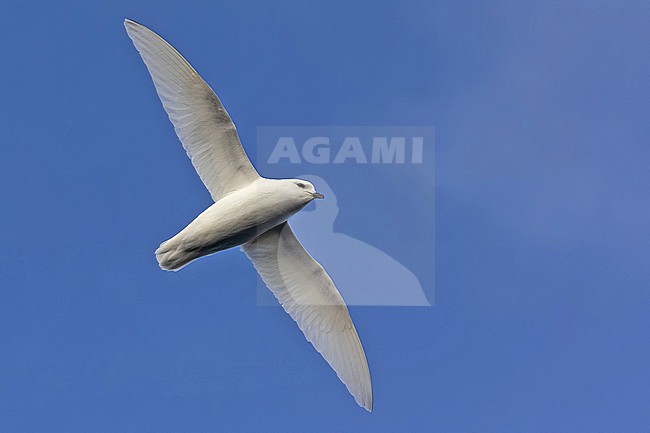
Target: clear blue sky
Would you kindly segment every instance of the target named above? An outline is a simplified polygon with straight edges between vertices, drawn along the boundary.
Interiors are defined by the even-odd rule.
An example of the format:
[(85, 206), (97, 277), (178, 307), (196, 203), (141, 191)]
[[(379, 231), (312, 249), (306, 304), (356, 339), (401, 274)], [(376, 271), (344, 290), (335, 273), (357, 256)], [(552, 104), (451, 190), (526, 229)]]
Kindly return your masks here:
[[(0, 432), (314, 432), (573, 433), (646, 432), (650, 423), (650, 203), (650, 105), (650, 4), (646, 1), (568, 1), (538, 2), (502, 1), (342, 2), (285, 2), (209, 1), (13, 2), (2, 7), (0, 82), (2, 137), (0, 158)], [(371, 415), (357, 406), (327, 366), (281, 309), (256, 306), (256, 276), (248, 260), (236, 249), (196, 263), (174, 276), (157, 269), (152, 250), (209, 204), (209, 196), (182, 153), (144, 67), (121, 24), (126, 16), (150, 26), (176, 45), (215, 88), (235, 120), (246, 148), (255, 144), (258, 125), (433, 125), (436, 129), (436, 188), (435, 305), (429, 308), (351, 308), (371, 365), (376, 409)], [(381, 227), (359, 216), (353, 189), (338, 193), (339, 230), (382, 248)], [(347, 179), (354, 166), (339, 166), (318, 175)], [(400, 195), (390, 189), (365, 198), (371, 207), (374, 197)]]

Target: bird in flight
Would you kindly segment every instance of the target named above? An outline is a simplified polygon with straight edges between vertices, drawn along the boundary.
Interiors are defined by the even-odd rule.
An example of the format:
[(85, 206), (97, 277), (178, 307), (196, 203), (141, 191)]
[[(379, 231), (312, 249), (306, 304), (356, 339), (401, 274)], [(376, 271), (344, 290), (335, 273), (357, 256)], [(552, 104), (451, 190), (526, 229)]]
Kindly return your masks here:
[(180, 140), (198, 174), (215, 201), (179, 233), (161, 244), (154, 254), (163, 270), (177, 271), (196, 259), (239, 245), (251, 261), (264, 282), (315, 348), (331, 366), (360, 406), (372, 412), (372, 392), (370, 375), (364, 351), (344, 300), (323, 267), (309, 255), (292, 232), (287, 220), (313, 200), (324, 198), (309, 181), (297, 179), (271, 179), (260, 176), (245, 153), (232, 120), (214, 92), (187, 61), (167, 42), (147, 27), (127, 19), (124, 23), (128, 34), (142, 58), (153, 80), (156, 90)]

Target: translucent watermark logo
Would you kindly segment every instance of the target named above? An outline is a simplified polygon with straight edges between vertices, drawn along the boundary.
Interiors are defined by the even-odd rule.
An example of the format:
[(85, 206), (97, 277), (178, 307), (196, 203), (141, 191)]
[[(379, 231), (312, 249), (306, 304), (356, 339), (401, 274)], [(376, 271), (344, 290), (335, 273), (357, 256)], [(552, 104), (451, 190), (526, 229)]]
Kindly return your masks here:
[[(342, 164), (347, 162), (360, 163), (364, 164), (369, 162), (376, 164), (406, 163), (407, 137), (402, 136), (394, 137), (372, 137), (370, 143), (364, 147), (359, 136), (346, 136), (333, 156), (333, 147), (330, 137), (318, 136), (307, 138), (301, 145), (299, 150), (294, 138), (290, 136), (283, 136), (278, 138), (266, 163), (273, 164), (279, 163), (284, 159), (291, 164), (297, 164), (302, 162), (316, 164)], [(423, 149), (424, 137), (420, 136), (408, 137), (410, 141), (410, 155), (409, 162), (416, 164), (423, 162)]]
[[(263, 176), (271, 178), (295, 178), (309, 181), (325, 198), (313, 202), (288, 220), (297, 238), (308, 253), (324, 267), (348, 305), (381, 306), (429, 306), (434, 303), (435, 262), (434, 127), (355, 126), (274, 126), (258, 128), (256, 164)], [(257, 294), (258, 305), (277, 306), (278, 302), (260, 279)], [(286, 263), (286, 273), (281, 260), (277, 263), (279, 275), (289, 275), (291, 263)]]

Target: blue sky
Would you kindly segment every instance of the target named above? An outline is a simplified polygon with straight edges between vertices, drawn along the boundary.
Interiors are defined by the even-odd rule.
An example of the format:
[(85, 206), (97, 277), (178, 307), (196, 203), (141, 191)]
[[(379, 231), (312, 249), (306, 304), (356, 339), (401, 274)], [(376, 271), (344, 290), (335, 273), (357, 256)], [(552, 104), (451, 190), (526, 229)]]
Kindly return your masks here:
[[(649, 255), (650, 251), (649, 140), (650, 6), (644, 1), (327, 2), (317, 5), (295, 2), (30, 2), (3, 6), (1, 87), (2, 142), (0, 162), (0, 430), (4, 432), (202, 432), (225, 431), (346, 432), (645, 432), (650, 424)], [(429, 308), (357, 307), (350, 309), (367, 353), (373, 379), (375, 412), (361, 410), (282, 310), (256, 306), (256, 275), (247, 259), (236, 249), (201, 260), (174, 276), (157, 269), (152, 250), (209, 205), (209, 196), (179, 146), (144, 67), (121, 24), (126, 16), (150, 26), (173, 43), (214, 87), (234, 119), (250, 154), (260, 125), (433, 125), (436, 131), (435, 172), (421, 181), (435, 187), (435, 305)], [(337, 193), (339, 216), (335, 229), (385, 249), (380, 227), (361, 210), (353, 187)], [(354, 180), (355, 165), (341, 165), (318, 175)], [(370, 209), (384, 196), (400, 198), (396, 188), (362, 198)]]

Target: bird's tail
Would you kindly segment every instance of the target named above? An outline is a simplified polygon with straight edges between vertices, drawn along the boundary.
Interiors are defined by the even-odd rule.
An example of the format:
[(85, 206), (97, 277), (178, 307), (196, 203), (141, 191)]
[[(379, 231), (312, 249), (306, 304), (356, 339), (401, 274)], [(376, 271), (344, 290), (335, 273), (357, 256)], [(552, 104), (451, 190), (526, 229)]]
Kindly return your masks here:
[(158, 263), (161, 269), (169, 271), (178, 271), (200, 256), (197, 252), (186, 251), (173, 239), (163, 242), (155, 252)]

